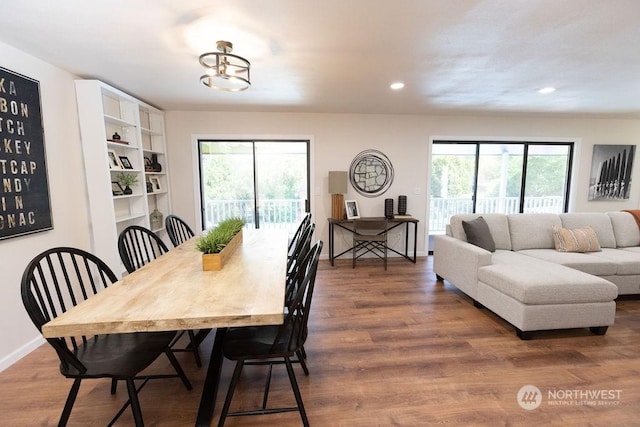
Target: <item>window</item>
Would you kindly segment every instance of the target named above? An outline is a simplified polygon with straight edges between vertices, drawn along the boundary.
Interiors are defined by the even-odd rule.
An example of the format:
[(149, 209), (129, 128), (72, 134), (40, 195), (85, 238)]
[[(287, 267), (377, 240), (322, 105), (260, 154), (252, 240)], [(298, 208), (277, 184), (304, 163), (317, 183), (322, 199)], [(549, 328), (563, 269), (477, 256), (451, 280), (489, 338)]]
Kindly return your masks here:
[(306, 212), (309, 212), (309, 141), (227, 141), (199, 140), (200, 179), (202, 216), (202, 224), (205, 229), (213, 228), (221, 220), (231, 217), (240, 217), (245, 219), (248, 227), (263, 228), (283, 228), (293, 232)]
[(559, 213), (567, 211), (568, 206), (573, 142), (553, 142), (433, 141), (431, 170), (430, 235), (443, 234), (449, 217), (458, 213), (531, 213), (540, 212)]

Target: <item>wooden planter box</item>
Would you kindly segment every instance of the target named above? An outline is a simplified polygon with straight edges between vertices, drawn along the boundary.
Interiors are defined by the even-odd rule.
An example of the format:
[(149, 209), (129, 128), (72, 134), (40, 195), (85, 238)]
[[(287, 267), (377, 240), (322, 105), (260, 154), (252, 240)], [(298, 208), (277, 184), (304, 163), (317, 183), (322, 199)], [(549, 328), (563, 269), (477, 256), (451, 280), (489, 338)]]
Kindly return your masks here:
[(214, 254), (202, 254), (202, 267), (204, 271), (218, 271), (222, 269), (224, 265), (234, 253), (237, 248), (242, 242), (242, 230), (239, 231), (221, 252)]

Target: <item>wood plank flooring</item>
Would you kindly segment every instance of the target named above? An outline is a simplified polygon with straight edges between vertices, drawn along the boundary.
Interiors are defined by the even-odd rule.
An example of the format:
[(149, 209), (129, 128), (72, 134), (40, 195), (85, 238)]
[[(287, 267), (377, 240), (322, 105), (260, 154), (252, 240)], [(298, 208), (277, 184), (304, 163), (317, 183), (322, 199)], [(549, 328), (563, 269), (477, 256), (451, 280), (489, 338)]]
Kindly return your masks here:
[[(616, 322), (603, 337), (582, 329), (537, 333), (531, 341), (518, 340), (512, 327), (491, 312), (475, 308), (470, 300), (448, 283), (437, 283), (431, 269), (431, 258), (420, 258), (416, 264), (393, 258), (386, 273), (376, 260), (361, 260), (353, 270), (349, 260), (338, 260), (333, 268), (326, 260), (320, 263), (306, 348), (311, 376), (305, 377), (299, 367), (295, 367), (311, 426), (509, 425), (552, 425), (637, 426), (640, 422), (640, 299), (618, 300)], [(60, 376), (54, 351), (46, 344), (0, 374), (0, 426), (55, 426), (72, 382)], [(187, 392), (177, 379), (151, 381), (139, 395), (147, 426), (191, 426), (194, 422), (206, 370), (197, 368), (190, 353), (177, 354), (195, 388)], [(109, 394), (109, 381), (84, 381), (71, 416), (70, 426), (106, 425), (127, 397), (123, 386), (115, 397)], [(264, 367), (247, 367), (231, 408), (244, 408), (260, 403)], [(226, 426), (301, 425), (298, 412), (274, 415), (229, 418)], [(284, 366), (275, 367), (270, 401), (275, 404), (293, 404)], [(524, 385), (536, 385), (544, 398), (537, 409), (525, 410), (518, 404), (517, 393)], [(215, 426), (233, 365), (226, 360), (213, 424)], [(615, 399), (592, 398), (602, 390), (616, 390)], [(129, 410), (117, 425), (133, 425)], [(212, 341), (210, 336), (202, 345), (205, 360)], [(151, 368), (159, 371), (168, 369), (163, 359)]]

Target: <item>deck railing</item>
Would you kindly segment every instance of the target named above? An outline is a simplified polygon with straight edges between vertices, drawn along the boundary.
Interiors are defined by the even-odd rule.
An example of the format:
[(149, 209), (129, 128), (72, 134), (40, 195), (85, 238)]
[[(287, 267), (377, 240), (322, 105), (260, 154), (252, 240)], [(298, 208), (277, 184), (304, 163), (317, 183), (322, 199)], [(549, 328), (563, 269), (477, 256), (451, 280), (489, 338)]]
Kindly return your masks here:
[[(260, 228), (267, 228), (272, 229), (277, 228), (290, 230), (295, 229), (305, 214), (304, 208), (305, 206), (304, 199), (270, 199), (259, 202), (259, 214)], [(205, 204), (205, 227), (208, 229), (215, 227), (220, 221), (230, 217), (239, 217), (244, 219), (248, 227), (255, 228), (254, 205), (254, 200), (208, 200)]]

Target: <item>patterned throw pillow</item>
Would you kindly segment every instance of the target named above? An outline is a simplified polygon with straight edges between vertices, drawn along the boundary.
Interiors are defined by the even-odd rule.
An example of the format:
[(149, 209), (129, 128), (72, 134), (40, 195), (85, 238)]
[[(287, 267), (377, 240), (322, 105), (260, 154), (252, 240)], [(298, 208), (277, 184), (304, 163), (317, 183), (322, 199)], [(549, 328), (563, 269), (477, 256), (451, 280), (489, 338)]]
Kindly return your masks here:
[(578, 252), (582, 253), (587, 252), (597, 252), (601, 250), (595, 231), (590, 226), (574, 229), (569, 229), (556, 226), (552, 226), (552, 232), (556, 250), (560, 252)]

